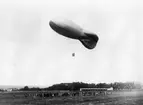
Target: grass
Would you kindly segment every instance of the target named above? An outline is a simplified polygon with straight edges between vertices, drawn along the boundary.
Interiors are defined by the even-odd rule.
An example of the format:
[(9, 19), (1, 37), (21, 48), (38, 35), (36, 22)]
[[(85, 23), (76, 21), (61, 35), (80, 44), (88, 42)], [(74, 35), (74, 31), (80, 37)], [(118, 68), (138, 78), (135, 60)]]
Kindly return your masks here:
[(25, 96), (26, 93), (30, 94), (34, 94), (37, 92), (10, 92), (0, 93), (0, 105), (143, 105), (143, 91), (114, 91), (112, 94), (95, 96), (77, 97), (79, 96), (73, 97), (63, 97), (47, 98), (43, 98), (30, 96), (26, 97)]

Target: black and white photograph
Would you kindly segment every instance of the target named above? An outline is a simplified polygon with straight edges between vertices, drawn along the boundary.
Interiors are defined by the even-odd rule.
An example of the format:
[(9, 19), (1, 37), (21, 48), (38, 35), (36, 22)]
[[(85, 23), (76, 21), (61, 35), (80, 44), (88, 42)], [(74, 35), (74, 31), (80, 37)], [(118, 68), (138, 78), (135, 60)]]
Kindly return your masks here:
[(143, 105), (143, 0), (0, 0), (0, 105)]

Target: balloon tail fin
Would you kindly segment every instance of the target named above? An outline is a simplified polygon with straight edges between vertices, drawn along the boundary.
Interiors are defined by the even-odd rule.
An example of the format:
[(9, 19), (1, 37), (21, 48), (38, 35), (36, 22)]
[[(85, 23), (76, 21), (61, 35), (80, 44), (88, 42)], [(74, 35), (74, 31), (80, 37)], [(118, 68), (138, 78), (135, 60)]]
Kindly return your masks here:
[(96, 35), (88, 34), (86, 32), (87, 38), (85, 39), (79, 39), (80, 41), (86, 48), (91, 49), (95, 48), (96, 45), (98, 41), (98, 37)]

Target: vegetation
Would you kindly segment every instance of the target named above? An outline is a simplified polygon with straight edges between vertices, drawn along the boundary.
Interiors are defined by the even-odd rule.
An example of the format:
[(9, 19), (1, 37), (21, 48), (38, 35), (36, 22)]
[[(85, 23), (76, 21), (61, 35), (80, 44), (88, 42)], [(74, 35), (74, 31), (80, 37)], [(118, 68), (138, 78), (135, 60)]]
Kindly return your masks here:
[[(122, 82), (111, 83), (109, 84), (105, 83), (91, 84), (79, 82), (74, 82), (72, 83), (65, 83), (55, 84), (49, 87), (45, 88), (40, 88), (36, 87), (31, 88), (27, 86), (23, 87), (24, 88), (18, 89), (21, 91), (5, 92), (1, 92), (0, 97), (0, 105), (105, 105), (103, 104), (110, 105), (143, 105), (143, 90), (137, 90), (142, 88), (141, 84), (139, 84), (132, 82), (120, 83)], [(94, 96), (81, 96), (80, 94), (76, 95), (79, 92), (75, 91), (78, 90), (81, 88), (111, 88), (109, 87), (113, 87), (114, 90), (112, 92), (110, 91), (105, 94), (99, 93)], [(60, 90), (69, 90), (73, 92), (62, 91), (58, 91)], [(121, 90), (119, 89), (124, 89), (126, 90), (117, 91), (115, 90)], [(48, 91), (42, 91), (44, 90), (50, 90)], [(52, 90), (58, 90), (56, 91), (50, 91)], [(134, 90), (129, 90), (132, 89)]]
[(38, 91), (42, 90), (38, 87), (34, 87), (30, 88), (27, 86), (25, 86), (25, 87), (18, 90), (23, 91), (30, 91), (28, 90), (33, 91)]
[(27, 87), (29, 86), (25, 86), (25, 87), (20, 89), (20, 90), (25, 91), (29, 90), (32, 91), (48, 90), (66, 90), (73, 91), (77, 91), (81, 88), (108, 88), (113, 87), (114, 90), (129, 89), (141, 89), (142, 87), (142, 85), (138, 83), (130, 82), (123, 83), (121, 82), (109, 83), (111, 84), (103, 83), (93, 84), (92, 82), (92, 84), (80, 82), (75, 82), (71, 83), (65, 83), (55, 84), (49, 87), (45, 88), (37, 88), (39, 87), (35, 88), (34, 87), (32, 88)]

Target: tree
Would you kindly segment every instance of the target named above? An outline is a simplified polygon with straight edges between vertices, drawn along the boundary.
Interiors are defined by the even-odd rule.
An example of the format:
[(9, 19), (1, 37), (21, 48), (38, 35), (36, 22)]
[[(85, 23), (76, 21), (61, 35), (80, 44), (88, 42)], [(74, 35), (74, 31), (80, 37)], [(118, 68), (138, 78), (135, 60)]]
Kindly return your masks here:
[(19, 89), (23, 91), (29, 90), (29, 87), (28, 86), (24, 86), (24, 88)]

